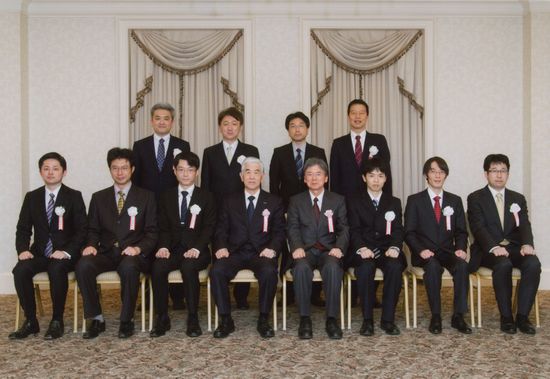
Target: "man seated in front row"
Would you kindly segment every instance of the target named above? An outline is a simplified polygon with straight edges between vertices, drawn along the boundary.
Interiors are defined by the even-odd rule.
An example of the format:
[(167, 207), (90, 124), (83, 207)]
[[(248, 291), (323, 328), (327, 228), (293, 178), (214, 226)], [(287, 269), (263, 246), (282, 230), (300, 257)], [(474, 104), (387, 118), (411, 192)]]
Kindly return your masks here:
[(287, 213), (287, 234), (293, 261), (292, 268), (295, 296), (300, 313), (299, 338), (304, 339), (312, 339), (312, 325), (310, 315), (313, 269), (319, 269), (322, 279), (326, 302), (326, 332), (330, 339), (342, 339), (342, 331), (337, 321), (339, 310), (343, 271), (343, 257), (348, 247), (349, 233), (346, 216), (346, 209), (344, 197), (325, 190), (324, 186), (328, 179), (328, 166), (323, 160), (316, 158), (309, 158), (304, 165), (304, 180), (309, 190), (291, 197)]
[(114, 184), (92, 195), (88, 217), (88, 234), (86, 246), (82, 252), (82, 257), (77, 263), (75, 272), (79, 288), (82, 294), (85, 318), (89, 321), (83, 338), (88, 339), (95, 338), (106, 329), (98, 294), (96, 277), (101, 273), (116, 270), (120, 276), (122, 305), (118, 338), (127, 338), (134, 334), (134, 324), (133, 320), (140, 281), (140, 274), (149, 271), (151, 263), (150, 257), (156, 245), (158, 236), (155, 198), (153, 193), (131, 184), (131, 177), (134, 167), (132, 151), (128, 149), (114, 148), (107, 153), (107, 161)]
[(259, 315), (257, 330), (262, 338), (274, 337), (274, 331), (268, 320), (277, 288), (278, 278), (278, 257), (285, 242), (285, 232), (284, 209), (281, 198), (261, 190), (261, 184), (264, 174), (264, 166), (258, 158), (248, 157), (242, 162), (241, 179), (244, 184), (244, 191), (239, 191), (224, 198), (215, 233), (213, 244), (216, 259), (210, 271), (212, 292), (222, 321), (214, 333), (214, 338), (225, 338), (236, 329), (231, 314), (229, 291), (229, 283), (241, 269), (251, 269), (259, 282)]

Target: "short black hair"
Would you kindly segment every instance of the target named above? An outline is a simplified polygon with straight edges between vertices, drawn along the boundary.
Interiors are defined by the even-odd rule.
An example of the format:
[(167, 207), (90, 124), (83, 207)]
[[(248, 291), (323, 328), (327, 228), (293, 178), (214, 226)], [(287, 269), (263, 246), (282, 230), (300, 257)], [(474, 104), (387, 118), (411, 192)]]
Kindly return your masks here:
[(387, 176), (389, 176), (390, 172), (390, 167), (386, 161), (382, 159), (375, 157), (372, 158), (367, 160), (362, 164), (361, 171), (362, 175), (367, 175), (365, 174), (371, 173), (377, 170), (378, 170)]
[(323, 160), (319, 158), (310, 158), (306, 160), (306, 161), (303, 168), (304, 175), (306, 171), (311, 167), (315, 166), (319, 166), (326, 176), (329, 176), (329, 171), (327, 163)]
[(484, 171), (488, 171), (492, 163), (493, 164), (501, 163), (505, 164), (508, 170), (510, 169), (510, 164), (509, 159), (506, 155), (502, 154), (489, 154), (485, 159), (483, 165)]
[(352, 106), (358, 104), (363, 105), (366, 109), (367, 117), (369, 114), (369, 107), (367, 103), (364, 100), (360, 99), (353, 99), (348, 105), (347, 112), (348, 116), (350, 112)]
[(56, 152), (50, 152), (45, 154), (39, 159), (38, 166), (40, 171), (45, 161), (49, 159), (53, 159), (57, 160), (65, 172), (67, 168), (67, 164), (65, 158), (58, 153)]
[(429, 158), (424, 164), (423, 169), (423, 173), (426, 177), (431, 168), (431, 163), (435, 162), (439, 168), (445, 172), (446, 176), (450, 175), (449, 174), (449, 168), (446, 162), (443, 158), (436, 156)]
[(230, 107), (228, 108), (223, 110), (219, 113), (218, 118), (218, 125), (221, 125), (221, 123), (224, 117), (229, 116), (233, 117), (234, 118), (239, 121), (242, 126), (244, 123), (244, 118), (242, 112), (240, 111), (235, 107)]
[(310, 119), (302, 112), (298, 111), (288, 115), (285, 120), (285, 127), (287, 131), (289, 129), (289, 125), (292, 120), (298, 118), (302, 120), (305, 124), (308, 129), (310, 126)]
[(167, 103), (158, 103), (154, 105), (153, 105), (150, 111), (151, 118), (155, 117), (154, 116), (155, 111), (160, 109), (161, 110), (165, 110), (170, 112), (172, 121), (174, 119), (175, 111), (175, 110), (171, 104)]
[(194, 153), (190, 151), (186, 152), (182, 152), (178, 154), (174, 157), (173, 163), (173, 167), (176, 168), (181, 160), (186, 161), (190, 167), (194, 167), (198, 170), (200, 167), (200, 160), (198, 156)]
[(125, 159), (129, 162), (131, 167), (134, 167), (134, 155), (131, 149), (115, 147), (108, 151), (107, 158), (108, 167), (110, 168), (111, 166), (112, 161), (113, 161), (117, 159)]

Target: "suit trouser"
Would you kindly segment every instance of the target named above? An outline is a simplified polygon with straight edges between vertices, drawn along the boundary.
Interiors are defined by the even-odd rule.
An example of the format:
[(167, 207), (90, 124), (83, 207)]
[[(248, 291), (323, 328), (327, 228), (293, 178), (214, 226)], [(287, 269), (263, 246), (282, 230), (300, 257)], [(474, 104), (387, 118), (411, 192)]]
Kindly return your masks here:
[(14, 276), (14, 282), (17, 293), (26, 318), (32, 320), (36, 318), (36, 304), (33, 281), (33, 276), (38, 273), (47, 271), (50, 284), (50, 294), (52, 301), (52, 319), (62, 321), (68, 289), (68, 273), (74, 269), (74, 260), (70, 259), (61, 259), (47, 258), (43, 256), (37, 256), (32, 259), (24, 260), (19, 260), (12, 272)]
[(359, 255), (355, 255), (353, 263), (355, 269), (355, 273), (359, 296), (361, 300), (363, 315), (363, 319), (373, 319), (373, 312), (376, 295), (376, 284), (375, 279), (376, 269), (380, 268), (384, 275), (382, 305), (382, 313), (381, 317), (382, 321), (393, 322), (394, 320), (396, 306), (402, 286), (402, 276), (405, 266), (400, 258), (394, 258), (381, 256), (377, 259), (372, 258), (364, 259)]
[(122, 256), (109, 253), (111, 254), (102, 254), (83, 256), (78, 262), (75, 269), (76, 278), (82, 295), (84, 308), (84, 314), (86, 318), (92, 318), (102, 314), (101, 306), (97, 289), (97, 283), (96, 276), (104, 272), (116, 270), (120, 277), (122, 309), (120, 315), (120, 321), (125, 322), (133, 320), (140, 284), (140, 274), (149, 271), (151, 262), (141, 255), (133, 256)]
[(259, 283), (259, 307), (260, 313), (270, 314), (272, 306), (273, 300), (276, 294), (278, 279), (277, 258), (270, 258), (255, 256), (245, 256), (244, 254), (232, 253), (227, 258), (217, 259), (210, 270), (211, 286), (214, 298), (219, 311), (220, 315), (229, 315), (231, 312), (229, 292), (229, 283), (241, 269), (248, 269), (252, 270)]
[(170, 254), (169, 258), (155, 258), (151, 271), (155, 309), (157, 316), (164, 318), (168, 318), (168, 299), (169, 289), (168, 276), (171, 271), (176, 270), (180, 270), (183, 280), (183, 291), (187, 304), (188, 314), (196, 314), (198, 310), (198, 306), (200, 291), (199, 272), (207, 267), (210, 261), (210, 257), (208, 253), (202, 252), (198, 258), (183, 258), (183, 252), (177, 253)]
[(328, 251), (316, 254), (307, 250), (305, 258), (294, 260), (292, 272), (293, 276), (295, 296), (301, 316), (310, 316), (312, 283), (313, 277), (313, 270), (318, 268), (322, 278), (323, 290), (325, 294), (326, 304), (326, 316), (337, 318), (339, 313), (340, 305), (340, 293), (342, 284), (343, 274), (342, 263), (341, 259), (328, 255)]
[(441, 293), (440, 295), (442, 280), (443, 268), (447, 269), (453, 277), (454, 293), (454, 313), (466, 313), (468, 309), (469, 273), (468, 264), (465, 260), (458, 257), (454, 254), (445, 253), (441, 253), (425, 260), (421, 258), (421, 265), (423, 262), (424, 276), (424, 281), (432, 314), (441, 314)]
[(521, 280), (518, 286), (518, 307), (517, 312), (519, 315), (528, 316), (532, 307), (540, 281), (541, 268), (541, 264), (537, 256), (533, 255), (522, 256), (517, 248), (510, 246), (506, 246), (510, 257), (498, 256), (488, 253), (483, 256), (481, 265), (493, 269), (493, 285), (497, 302), (501, 316), (506, 317), (512, 317), (512, 308), (511, 304), (512, 290), (512, 271), (513, 267), (519, 268), (521, 272)]

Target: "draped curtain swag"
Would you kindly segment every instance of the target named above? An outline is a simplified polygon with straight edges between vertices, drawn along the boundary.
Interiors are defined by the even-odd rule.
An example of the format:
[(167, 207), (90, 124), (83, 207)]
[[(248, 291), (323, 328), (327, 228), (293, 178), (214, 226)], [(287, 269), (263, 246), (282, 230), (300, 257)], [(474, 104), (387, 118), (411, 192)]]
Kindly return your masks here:
[(423, 188), (424, 182), (421, 172), (424, 156), (423, 101), (424, 97), (423, 56), (424, 58), (423, 35), (422, 30), (348, 30), (314, 29), (311, 33), (311, 92), (312, 142), (329, 150), (333, 139), (350, 132), (347, 120), (347, 105), (353, 98), (361, 98), (369, 104), (368, 131), (385, 135), (390, 146), (394, 194), (404, 201), (407, 196)]

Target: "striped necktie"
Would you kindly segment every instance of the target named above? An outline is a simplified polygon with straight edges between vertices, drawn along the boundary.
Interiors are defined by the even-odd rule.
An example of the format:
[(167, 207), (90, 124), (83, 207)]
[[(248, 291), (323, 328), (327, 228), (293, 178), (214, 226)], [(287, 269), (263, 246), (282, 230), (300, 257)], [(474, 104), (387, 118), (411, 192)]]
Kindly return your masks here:
[[(50, 193), (49, 196), (50, 197), (47, 205), (46, 212), (47, 217), (48, 221), (48, 224), (52, 224), (51, 223), (53, 212), (55, 202), (54, 197), (56, 196), (52, 193)], [(46, 257), (48, 257), (52, 254), (53, 250), (53, 244), (50, 236), (47, 242), (44, 253)]]
[(119, 195), (117, 203), (117, 208), (119, 216), (124, 206), (125, 198), (124, 200), (125, 195), (123, 191), (118, 191), (118, 195)]

